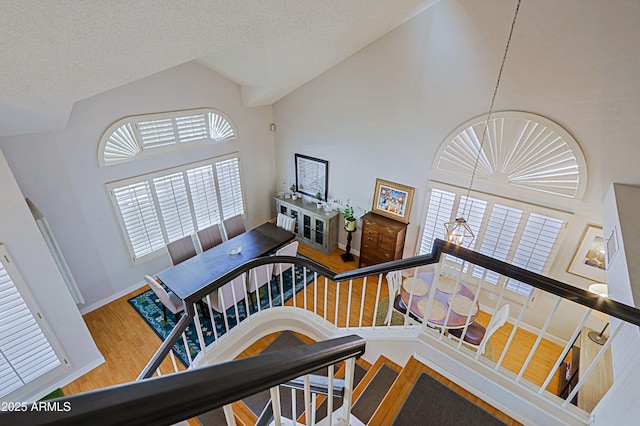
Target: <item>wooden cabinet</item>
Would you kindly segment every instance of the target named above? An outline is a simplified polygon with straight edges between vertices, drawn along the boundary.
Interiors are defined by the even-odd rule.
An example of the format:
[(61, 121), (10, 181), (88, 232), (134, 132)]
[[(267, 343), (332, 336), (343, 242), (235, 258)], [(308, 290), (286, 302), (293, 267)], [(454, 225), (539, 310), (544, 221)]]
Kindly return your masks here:
[(299, 199), (296, 200), (276, 197), (276, 209), (277, 213), (282, 213), (295, 219), (295, 227), (294, 232), (297, 236), (297, 240), (325, 253), (329, 254), (337, 249), (339, 219), (339, 213), (335, 211), (327, 213), (322, 209), (318, 209), (315, 203), (305, 203)]
[(407, 226), (408, 225), (370, 212), (362, 217), (362, 230), (359, 267), (366, 265), (370, 265), (382, 263), (402, 258)]

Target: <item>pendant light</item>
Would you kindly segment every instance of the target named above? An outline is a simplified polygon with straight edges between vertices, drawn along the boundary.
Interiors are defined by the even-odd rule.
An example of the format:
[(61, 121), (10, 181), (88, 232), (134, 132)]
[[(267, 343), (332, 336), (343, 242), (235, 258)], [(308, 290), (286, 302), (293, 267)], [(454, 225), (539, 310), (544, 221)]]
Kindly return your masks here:
[(463, 215), (450, 222), (444, 223), (445, 233), (445, 239), (449, 242), (457, 245), (469, 247), (475, 238), (474, 233), (464, 217), (464, 213), (469, 202), (469, 196), (474, 180), (479, 160), (482, 153), (488, 127), (493, 111), (495, 99), (498, 91), (502, 74), (506, 60), (515, 25), (521, 1), (522, 0), (518, 0), (507, 41), (497, 79), (486, 120), (485, 120), (483, 132), (480, 144), (472, 172), (470, 181), (465, 199), (465, 204), (463, 210)]

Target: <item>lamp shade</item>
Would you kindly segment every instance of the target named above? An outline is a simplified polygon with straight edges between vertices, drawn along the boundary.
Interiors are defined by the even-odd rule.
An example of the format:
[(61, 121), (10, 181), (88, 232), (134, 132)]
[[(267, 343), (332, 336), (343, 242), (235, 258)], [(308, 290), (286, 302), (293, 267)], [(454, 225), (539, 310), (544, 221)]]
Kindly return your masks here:
[(606, 284), (600, 283), (594, 283), (596, 284), (592, 284), (588, 287), (588, 291), (592, 293), (599, 295), (597, 296), (608, 298), (608, 287)]

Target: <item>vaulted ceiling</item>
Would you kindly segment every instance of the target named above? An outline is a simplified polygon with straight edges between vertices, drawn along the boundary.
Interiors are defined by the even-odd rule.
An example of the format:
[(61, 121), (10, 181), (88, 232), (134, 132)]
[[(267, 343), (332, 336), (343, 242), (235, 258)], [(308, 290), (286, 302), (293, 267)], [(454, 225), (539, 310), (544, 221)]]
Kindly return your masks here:
[(240, 85), (244, 104), (248, 107), (271, 104), (405, 22), (439, 0), (191, 0), (187, 2), (171, 0), (60, 0), (44, 2), (35, 0), (0, 0), (0, 56), (3, 60), (0, 75), (0, 136), (43, 132), (64, 128), (75, 102), (183, 63), (195, 60)]

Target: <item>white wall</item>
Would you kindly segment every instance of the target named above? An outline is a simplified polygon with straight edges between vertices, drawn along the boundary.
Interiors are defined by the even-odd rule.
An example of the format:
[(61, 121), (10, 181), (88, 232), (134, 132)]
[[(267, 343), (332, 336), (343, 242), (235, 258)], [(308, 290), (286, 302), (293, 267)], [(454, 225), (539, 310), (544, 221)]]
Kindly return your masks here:
[[(133, 266), (104, 183), (238, 151), (240, 155), (247, 206), (246, 226), (254, 226), (270, 218), (275, 184), (273, 136), (269, 129), (272, 119), (270, 107), (246, 108), (242, 107), (239, 86), (195, 63), (188, 63), (78, 102), (74, 106), (67, 127), (62, 131), (0, 139), (0, 144), (24, 194), (34, 202), (47, 218), (87, 303), (80, 308), (91, 309), (126, 292), (142, 280), (143, 274), (153, 274), (171, 265), (166, 255), (138, 266)], [(130, 115), (195, 108), (212, 107), (225, 113), (237, 127), (238, 139), (134, 162), (99, 168), (97, 160), (98, 142), (105, 129), (116, 120)]]
[[(276, 165), (278, 184), (294, 179), (294, 152), (329, 160), (329, 198), (351, 199), (352, 203), (370, 209), (375, 180), (379, 177), (415, 187), (416, 191), (404, 256), (414, 254), (425, 205), (424, 200), (434, 158), (439, 146), (450, 132), (468, 119), (487, 113), (515, 8), (514, 0), (472, 1), (440, 1), (415, 18), (305, 85), (274, 105), (274, 117), (276, 124)], [(602, 225), (602, 199), (610, 181), (639, 182), (640, 178), (631, 163), (640, 156), (636, 120), (640, 110), (640, 66), (634, 40), (640, 38), (640, 33), (629, 16), (640, 16), (640, 8), (631, 2), (618, 2), (617, 8), (608, 8), (591, 2), (587, 5), (574, 1), (560, 2), (545, 0), (522, 3), (494, 110), (523, 110), (544, 116), (563, 126), (581, 145), (588, 167), (588, 184), (583, 200), (551, 199), (551, 206), (575, 214), (549, 270), (552, 277), (582, 288), (588, 287), (590, 281), (565, 272), (587, 223)], [(549, 332), (568, 339), (567, 330), (576, 325), (581, 308), (563, 305)], [(553, 303), (547, 296), (537, 298), (530, 310), (544, 313), (527, 320), (539, 327)], [(521, 192), (517, 196), (540, 203), (540, 195)], [(352, 247), (359, 249), (359, 236), (356, 232)], [(341, 231), (340, 244), (346, 244), (346, 233)]]
[(38, 392), (27, 397), (37, 398), (75, 379), (104, 361), (77, 309), (40, 232), (29, 210), (2, 152), (0, 150), (0, 196), (2, 207), (0, 225), (0, 240), (6, 247), (20, 274), (29, 287), (32, 294), (42, 311), (51, 329), (60, 343), (68, 358), (71, 368), (62, 375), (43, 385)]

